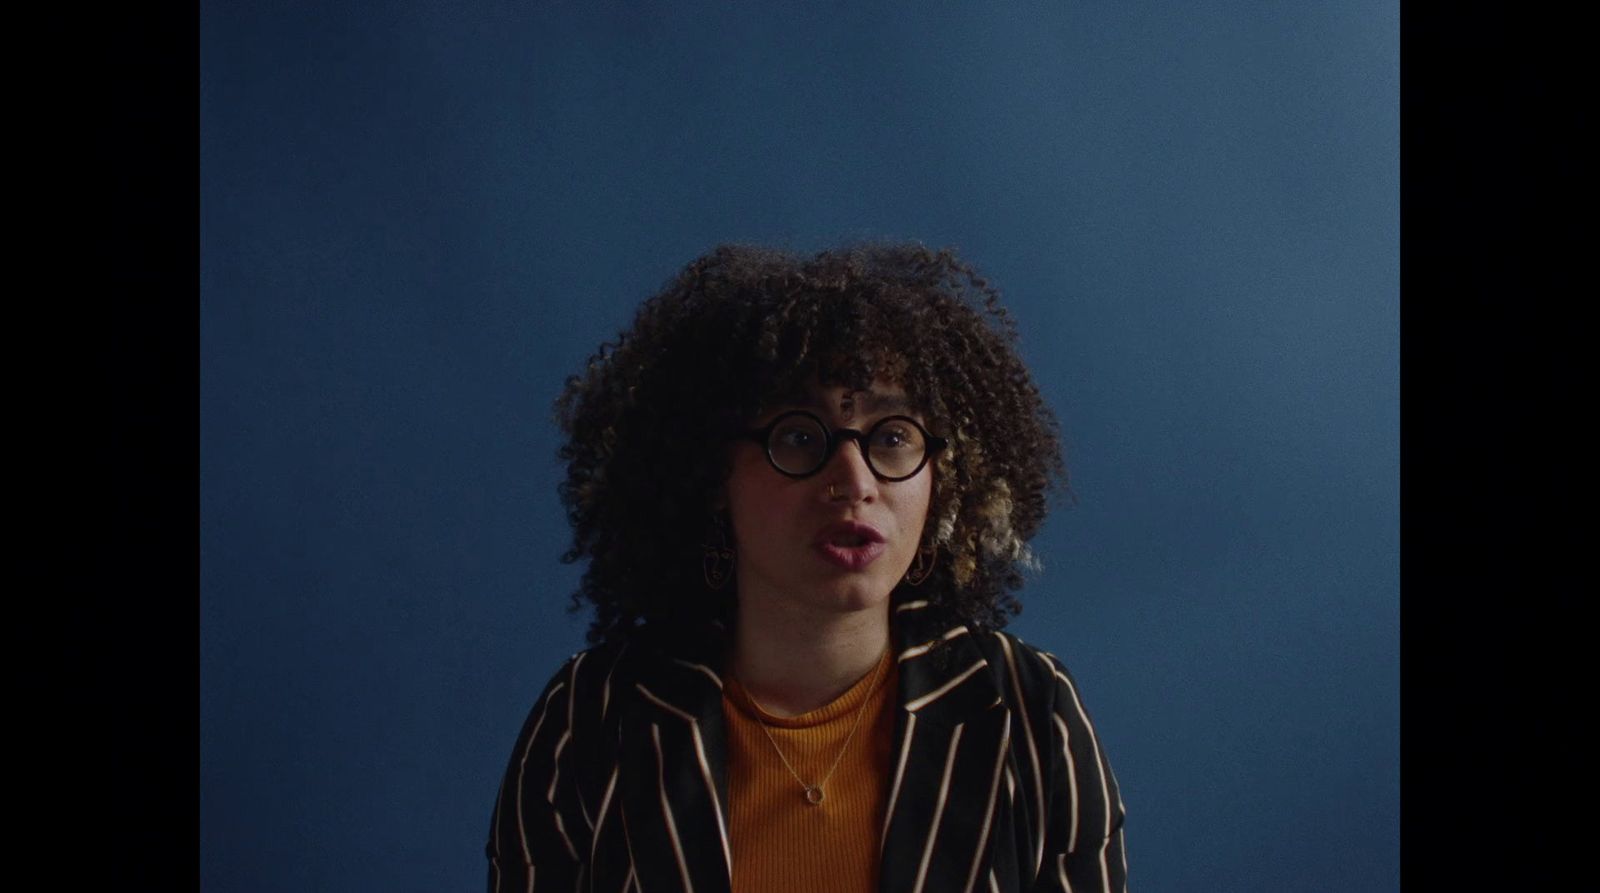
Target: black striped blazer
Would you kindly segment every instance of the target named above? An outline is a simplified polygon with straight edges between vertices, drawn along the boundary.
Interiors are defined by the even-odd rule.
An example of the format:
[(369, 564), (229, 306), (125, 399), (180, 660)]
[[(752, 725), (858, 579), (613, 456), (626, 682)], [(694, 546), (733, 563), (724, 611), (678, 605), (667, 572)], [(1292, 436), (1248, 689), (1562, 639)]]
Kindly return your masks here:
[[(964, 626), (943, 629), (923, 614), (927, 603), (912, 601), (895, 608), (894, 635), (900, 670), (892, 781), (881, 840), (881, 893), (1032, 891), (1119, 893), (1127, 888), (1122, 828), (1124, 811), (1114, 778), (1071, 677), (1057, 659), (1004, 632), (974, 633)], [(514, 748), (491, 819), (488, 886), (491, 891), (594, 891), (609, 893), (725, 893), (730, 890), (725, 733), (715, 639), (681, 634), (644, 635), (577, 654), (567, 661), (537, 700)]]

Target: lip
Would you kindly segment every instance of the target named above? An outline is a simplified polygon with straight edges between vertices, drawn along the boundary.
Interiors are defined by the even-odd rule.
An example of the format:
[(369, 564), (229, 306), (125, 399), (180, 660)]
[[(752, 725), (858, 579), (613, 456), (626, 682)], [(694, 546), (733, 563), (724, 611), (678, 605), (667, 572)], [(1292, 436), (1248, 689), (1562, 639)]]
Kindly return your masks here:
[[(847, 521), (829, 525), (821, 529), (814, 538), (813, 545), (824, 559), (846, 570), (857, 571), (864, 569), (883, 554), (887, 547), (885, 538), (875, 527), (857, 522)], [(862, 540), (861, 545), (851, 546), (838, 545), (830, 541), (845, 536), (855, 536)]]

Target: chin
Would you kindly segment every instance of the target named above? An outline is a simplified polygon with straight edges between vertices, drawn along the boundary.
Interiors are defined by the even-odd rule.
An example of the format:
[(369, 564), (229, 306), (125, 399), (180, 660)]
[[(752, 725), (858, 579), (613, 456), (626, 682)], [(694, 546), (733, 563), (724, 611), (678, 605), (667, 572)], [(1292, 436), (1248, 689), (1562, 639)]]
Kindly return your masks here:
[(829, 606), (841, 612), (855, 612), (886, 608), (890, 601), (894, 586), (881, 581), (867, 580), (836, 581), (833, 585), (823, 587), (827, 594), (826, 598)]

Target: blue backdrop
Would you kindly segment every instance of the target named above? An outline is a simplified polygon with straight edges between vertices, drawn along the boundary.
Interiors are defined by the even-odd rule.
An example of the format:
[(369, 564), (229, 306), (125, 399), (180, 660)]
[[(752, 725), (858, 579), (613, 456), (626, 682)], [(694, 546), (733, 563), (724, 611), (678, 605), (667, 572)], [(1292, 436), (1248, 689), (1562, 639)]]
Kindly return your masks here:
[(524, 713), (557, 663), (580, 647), (584, 619), (563, 612), (578, 572), (556, 560), (566, 544), (550, 405), (565, 377), (680, 265), (724, 239), (815, 249), (851, 237), (909, 238), (956, 247), (1000, 285), (1024, 332), (1022, 349), (1065, 430), (1078, 505), (1057, 510), (1036, 544), (1045, 562), (1012, 629), (1073, 667), (1124, 790), (1131, 883), (1140, 891), (1398, 889), (1398, 3), (846, 3), (202, 2), (201, 874), (206, 891), (479, 889), (497, 781)]

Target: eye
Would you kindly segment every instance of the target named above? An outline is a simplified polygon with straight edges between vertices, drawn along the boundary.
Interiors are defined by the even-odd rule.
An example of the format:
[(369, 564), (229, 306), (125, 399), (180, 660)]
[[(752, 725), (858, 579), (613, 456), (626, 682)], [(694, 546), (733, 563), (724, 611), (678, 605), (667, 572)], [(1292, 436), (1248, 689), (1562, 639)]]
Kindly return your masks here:
[(873, 445), (877, 447), (896, 450), (913, 448), (918, 440), (915, 430), (906, 425), (896, 423), (880, 427), (874, 434)]
[(822, 433), (813, 422), (797, 419), (797, 421), (783, 422), (773, 429), (770, 442), (774, 448), (794, 448), (794, 450), (812, 450), (822, 442)]
[(802, 448), (813, 446), (818, 440), (818, 435), (813, 427), (805, 425), (783, 425), (773, 431), (772, 438), (773, 444), (779, 446)]

